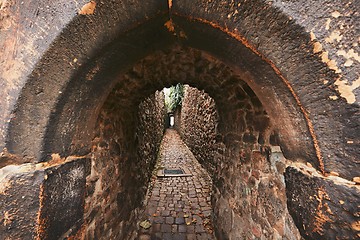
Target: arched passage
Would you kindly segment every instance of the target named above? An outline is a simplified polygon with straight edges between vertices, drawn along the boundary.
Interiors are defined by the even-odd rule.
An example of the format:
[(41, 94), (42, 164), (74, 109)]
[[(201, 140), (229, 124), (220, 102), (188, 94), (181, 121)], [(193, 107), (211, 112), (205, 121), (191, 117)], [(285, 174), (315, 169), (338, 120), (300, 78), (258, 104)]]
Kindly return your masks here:
[[(234, 23), (233, 31), (222, 27), (217, 16), (210, 15), (205, 19), (192, 16), (186, 17), (186, 13), (193, 4), (175, 1), (173, 11), (174, 25), (180, 28), (173, 30), (184, 34), (182, 41), (188, 45), (202, 49), (221, 59), (232, 66), (243, 74), (252, 74), (249, 84), (260, 97), (267, 96), (273, 99), (272, 107), (287, 108), (288, 118), (292, 120), (305, 118), (306, 126), (301, 126), (301, 132), (309, 132), (309, 136), (302, 136), (297, 139), (288, 137), (287, 141), (294, 142), (293, 147), (297, 146), (299, 142), (314, 142), (307, 149), (315, 148), (310, 159), (322, 171), (341, 170), (344, 175), (354, 176), (346, 166), (353, 164), (351, 159), (346, 165), (341, 155), (352, 156), (357, 153), (351, 145), (347, 145), (340, 151), (331, 153), (335, 146), (342, 145), (343, 139), (333, 139), (351, 133), (344, 130), (341, 134), (327, 132), (341, 129), (341, 119), (336, 120), (341, 113), (331, 117), (319, 118), (325, 114), (333, 114), (334, 102), (322, 100), (334, 94), (333, 90), (323, 87), (323, 82), (313, 81), (328, 75), (329, 79), (333, 77), (331, 72), (326, 72), (325, 65), (315, 56), (311, 54), (312, 45), (306, 34), (290, 21), (286, 20), (286, 16), (281, 17), (276, 10), (272, 10), (271, 5), (265, 5), (269, 16), (258, 15), (264, 20), (259, 22), (257, 41), (264, 40), (260, 43), (251, 43), (236, 30), (249, 28), (245, 22), (238, 26)], [(155, 10), (167, 11), (167, 6), (160, 4), (147, 8), (143, 14), (156, 16), (135, 30), (128, 27), (137, 24), (126, 23), (116, 26), (111, 25), (112, 21), (120, 21), (116, 18), (111, 21), (108, 6), (98, 7), (97, 14), (89, 16), (78, 16), (64, 30), (37, 65), (22, 93), (21, 100), (17, 104), (16, 114), (20, 116), (11, 121), (8, 148), (20, 155), (35, 157), (39, 162), (43, 146), (40, 139), (33, 141), (31, 132), (44, 135), (47, 121), (60, 97), (70, 93), (63, 90), (81, 82), (74, 79), (83, 79), (79, 74), (91, 71), (95, 73), (104, 67), (115, 66), (107, 70), (108, 77), (103, 76), (101, 81), (85, 84), (87, 93), (93, 88), (110, 89), (106, 85), (116, 78), (115, 74), (130, 65), (153, 49), (166, 46), (172, 41), (173, 37), (164, 26), (168, 18)], [(271, 14), (277, 14), (278, 22), (266, 27), (266, 17), (270, 18)], [(254, 48), (257, 44), (262, 48), (276, 51), (267, 52), (269, 59)], [(112, 65), (103, 63), (111, 58), (110, 54), (98, 56), (105, 53), (107, 48), (114, 56)], [(243, 8), (261, 9), (260, 5), (249, 4), (244, 4)], [(31, 112), (40, 119), (26, 119), (25, 112)], [(107, 21), (110, 26), (96, 25), (90, 22), (98, 22)], [(322, 112), (316, 115), (316, 122), (310, 117), (309, 112)], [(286, 25), (288, 29), (277, 31), (281, 23)], [(141, 11), (134, 6), (125, 11)], [(335, 167), (329, 159), (339, 159)], [(308, 94), (312, 89), (319, 89), (319, 93)], [(81, 27), (84, 25), (93, 27), (88, 31)], [(322, 124), (335, 126), (326, 128), (326, 133)], [(22, 146), (30, 143), (37, 146)], [(326, 141), (317, 140), (325, 136)], [(278, 102), (280, 95), (283, 103)], [(30, 104), (33, 100), (39, 104)], [(212, 44), (213, 40), (219, 44)], [(318, 130), (322, 134), (315, 134)], [(26, 105), (33, 106), (27, 109)], [(291, 114), (300, 114), (292, 117)], [(95, 58), (100, 58), (97, 63)], [(270, 36), (271, 41), (266, 40)], [(315, 104), (321, 102), (319, 106)]]
[[(89, 63), (81, 67), (79, 72), (69, 79), (64, 78), (57, 70), (62, 68), (49, 69), (39, 68), (44, 74), (33, 72), (34, 84), (24, 89), (23, 103), (19, 102), (17, 114), (21, 115), (11, 122), (10, 136), (15, 140), (9, 141), (8, 148), (13, 151), (36, 157), (37, 161), (42, 161), (52, 153), (57, 152), (69, 155), (70, 151), (70, 145), (75, 141), (88, 141), (91, 133), (97, 114), (93, 109), (99, 109), (107, 95), (117, 81), (124, 85), (124, 105), (130, 105), (137, 99), (142, 99), (137, 95), (145, 95), (172, 83), (187, 81), (213, 95), (218, 94), (214, 98), (221, 97), (225, 91), (232, 91), (239, 79), (224, 80), (225, 76), (220, 76), (216, 79), (212, 79), (213, 83), (208, 83), (209, 79), (199, 78), (196, 74), (200, 70), (196, 64), (203, 64), (203, 58), (213, 59), (210, 55), (201, 56), (200, 52), (174, 51), (168, 50), (168, 54), (155, 53), (144, 60), (144, 71), (139, 64), (137, 68), (145, 72), (144, 82), (139, 75), (137, 79), (128, 80), (125, 75), (121, 81), (121, 75), (131, 63), (127, 63), (135, 53), (125, 42), (138, 42), (138, 37), (145, 38), (147, 36), (139, 36), (138, 29), (126, 34), (126, 40), (118, 40), (103, 49), (100, 56), (98, 56)], [(291, 149), (292, 156), (311, 160), (315, 165), (319, 165), (316, 159), (316, 155), (311, 136), (307, 128), (306, 121), (300, 110), (289, 89), (276, 74), (272, 68), (251, 51), (236, 40), (230, 38), (231, 46), (239, 44), (238, 51), (231, 60), (236, 62), (243, 69), (237, 70), (240, 76), (250, 84), (254, 85), (253, 89), (262, 89), (258, 94), (267, 104), (268, 112), (283, 116), (278, 120), (284, 136), (284, 149)], [(207, 39), (215, 39), (217, 33), (224, 37), (228, 36), (217, 29), (215, 34), (205, 35), (200, 39), (196, 39), (194, 43), (201, 42), (211, 47), (212, 43), (206, 43)], [(64, 81), (58, 91), (54, 91), (54, 86), (47, 83), (44, 79), (53, 79), (54, 73), (58, 75), (59, 81)], [(228, 54), (226, 48), (208, 49), (218, 54)], [(26, 112), (37, 112), (35, 119), (23, 120), (31, 115)], [(38, 104), (28, 104), (32, 101), (39, 101), (53, 106), (45, 106)], [(32, 139), (34, 132), (42, 134), (44, 138)], [(253, 66), (260, 69), (259, 73), (245, 68)], [(142, 54), (141, 50), (148, 47), (135, 47)], [(281, 94), (281, 102), (279, 102), (277, 96)], [(37, 88), (40, 93), (34, 96)], [(148, 25), (141, 28), (151, 29)], [(302, 150), (298, 149), (299, 145), (303, 145)], [(27, 153), (27, 151), (36, 151), (36, 153)], [(130, 74), (137, 74), (136, 69)], [(167, 29), (162, 29), (165, 35)], [(50, 120), (45, 120), (46, 114)], [(290, 127), (299, 129), (294, 131)], [(26, 141), (29, 137), (33, 141)], [(274, 88), (270, 83), (276, 85)], [(158, 37), (164, 38), (167, 35)], [(172, 38), (171, 34), (167, 38)], [(55, 61), (52, 57), (50, 61)], [(160, 57), (163, 61), (158, 61)]]
[[(188, 82), (201, 89), (205, 89), (217, 101), (228, 94), (231, 103), (231, 95), (236, 95), (239, 79), (244, 80), (263, 104), (273, 122), (285, 154), (289, 159), (310, 162), (323, 173), (333, 171), (339, 172), (342, 177), (349, 179), (356, 176), (358, 149), (346, 143), (357, 136), (348, 129), (356, 123), (357, 105), (348, 105), (342, 100), (334, 102), (327, 99), (336, 93), (332, 89), (323, 86), (323, 81), (317, 81), (325, 76), (331, 84), (336, 77), (312, 51), (313, 47), (308, 35), (304, 30), (277, 9), (262, 1), (254, 1), (237, 5), (220, 5), (216, 8), (210, 3), (198, 3), (202, 11), (194, 11), (196, 3), (184, 1), (175, 1), (171, 7), (173, 21), (169, 22), (167, 2), (153, 2), (145, 8), (139, 4), (102, 3), (97, 5), (96, 14), (87, 16), (77, 16), (62, 31), (35, 67), (21, 90), (21, 96), (15, 99), (17, 105), (10, 121), (6, 145), (11, 153), (22, 157), (34, 158), (33, 162), (45, 161), (53, 153), (59, 153), (63, 156), (87, 154), (89, 150), (97, 117), (102, 105), (115, 83), (123, 84), (121, 101), (124, 106), (135, 106), (141, 98), (172, 83), (181, 82)], [(228, 65), (238, 78), (228, 79), (222, 83), (222, 76), (214, 76), (210, 79), (199, 77), (196, 66), (204, 61), (213, 61), (218, 58)], [(141, 58), (144, 65), (139, 64), (129, 74), (140, 75), (136, 81), (123, 74)], [(339, 116), (341, 112), (349, 118), (344, 119)], [(335, 150), (334, 146), (341, 146), (341, 151)], [(235, 12), (244, 12), (245, 14), (237, 16)], [(130, 18), (131, 13), (139, 18)], [(161, 52), (156, 49), (167, 49)]]

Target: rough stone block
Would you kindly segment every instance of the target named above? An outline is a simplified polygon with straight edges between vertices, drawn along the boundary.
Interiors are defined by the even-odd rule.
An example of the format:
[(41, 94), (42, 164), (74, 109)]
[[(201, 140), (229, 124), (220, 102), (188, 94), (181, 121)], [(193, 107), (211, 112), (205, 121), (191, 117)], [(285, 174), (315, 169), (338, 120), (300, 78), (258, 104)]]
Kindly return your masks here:
[(12, 174), (0, 180), (0, 239), (34, 239), (37, 235), (37, 218), (40, 206), (40, 198), (39, 198), (41, 186), (44, 180), (44, 170), (37, 170), (39, 171), (21, 172)]
[(286, 190), (288, 209), (302, 235), (307, 239), (340, 239), (359, 239), (359, 219), (360, 208), (359, 204), (360, 194), (359, 187), (354, 185), (340, 184), (334, 181), (324, 178), (310, 175), (292, 167), (288, 167), (285, 172)]
[(80, 228), (83, 219), (84, 205), (86, 186), (85, 188), (86, 177), (89, 173), (90, 159), (82, 158), (57, 166), (45, 170), (46, 178), (43, 184), (40, 197), (41, 201), (41, 206), (39, 220), (40, 225), (39, 228), (40, 237), (44, 239), (56, 239), (68, 232), (69, 234), (74, 233)]

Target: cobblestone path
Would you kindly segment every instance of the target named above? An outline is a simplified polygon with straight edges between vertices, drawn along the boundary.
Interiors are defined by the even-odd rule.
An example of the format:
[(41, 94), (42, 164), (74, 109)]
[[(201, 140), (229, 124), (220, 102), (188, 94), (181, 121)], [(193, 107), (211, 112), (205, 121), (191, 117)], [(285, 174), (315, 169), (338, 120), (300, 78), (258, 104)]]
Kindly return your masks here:
[(155, 172), (148, 193), (146, 201), (147, 205), (143, 215), (139, 223), (141, 225), (138, 236), (138, 240), (161, 239), (170, 240), (174, 239), (185, 240), (202, 239), (206, 240), (215, 239), (211, 222), (212, 210), (210, 203), (211, 185), (211, 181), (206, 171), (202, 168), (193, 155), (181, 139), (177, 132), (172, 129), (167, 129), (164, 135), (157, 164), (157, 169), (185, 169), (190, 172), (193, 176), (173, 177), (157, 177)]

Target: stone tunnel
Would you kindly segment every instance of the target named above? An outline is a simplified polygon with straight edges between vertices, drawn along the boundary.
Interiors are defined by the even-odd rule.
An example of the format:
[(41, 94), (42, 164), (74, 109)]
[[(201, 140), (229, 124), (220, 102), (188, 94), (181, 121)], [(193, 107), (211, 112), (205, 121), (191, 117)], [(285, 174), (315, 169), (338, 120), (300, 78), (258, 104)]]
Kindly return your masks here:
[(178, 83), (188, 84), (182, 108), (176, 116), (176, 129), (213, 180), (212, 201), (215, 236), (220, 239), (360, 239), (360, 168), (360, 112), (359, 108), (360, 88), (360, 2), (345, 0), (293, 1), (271, 0), (152, 0), (36, 1), (0, 0), (0, 93), (2, 97), (0, 101), (0, 239), (134, 239), (136, 223), (155, 163), (164, 129), (164, 110), (162, 89)]

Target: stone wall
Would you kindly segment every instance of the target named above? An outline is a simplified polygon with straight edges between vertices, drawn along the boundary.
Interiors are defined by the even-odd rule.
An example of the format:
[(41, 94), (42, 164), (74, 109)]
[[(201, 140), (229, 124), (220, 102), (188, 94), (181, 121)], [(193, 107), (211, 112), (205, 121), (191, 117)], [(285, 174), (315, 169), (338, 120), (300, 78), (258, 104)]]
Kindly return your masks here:
[[(319, 188), (317, 192), (301, 191), (292, 187), (287, 188), (289, 207), (297, 225), (309, 239), (319, 239), (318, 235), (324, 238), (335, 234), (344, 235), (342, 227), (327, 228), (334, 222), (347, 229), (347, 238), (357, 238), (359, 233), (358, 206), (354, 207), (350, 216), (348, 207), (343, 207), (340, 201), (351, 201), (352, 196), (359, 198), (359, 173), (360, 87), (358, 74), (360, 43), (358, 32), (360, 14), (359, 1), (341, 0), (295, 1), (239, 0), (236, 4), (232, 1), (214, 0), (190, 0), (172, 1), (172, 6), (168, 6), (169, 1), (114, 1), (110, 0), (96, 1), (95, 9), (84, 15), (80, 9), (89, 7), (89, 0), (71, 1), (21, 1), (8, 0), (0, 2), (0, 15), (0, 87), (0, 165), (5, 168), (11, 164), (36, 163), (49, 161), (52, 154), (57, 153), (64, 157), (74, 155), (78, 156), (88, 154), (99, 109), (115, 83), (121, 81), (123, 85), (122, 99), (137, 107), (134, 101), (145, 98), (156, 90), (179, 82), (191, 84), (209, 93), (221, 107), (219, 127), (219, 158), (225, 161), (232, 158), (231, 154), (239, 154), (236, 149), (243, 143), (232, 144), (243, 137), (251, 142), (253, 138), (249, 128), (247, 137), (243, 136), (244, 128), (244, 113), (237, 106), (245, 106), (243, 100), (236, 97), (242, 90), (240, 80), (228, 77), (228, 70), (219, 71), (217, 60), (223, 61), (247, 83), (262, 102), (275, 130), (270, 142), (279, 143), (287, 159), (310, 163), (321, 176), (309, 176), (302, 171), (288, 171), (287, 178), (290, 186), (297, 182), (310, 180), (304, 186), (314, 186)], [(131, 137), (123, 141), (120, 150), (130, 148), (127, 144), (134, 143), (135, 128), (129, 119), (135, 119), (135, 113), (124, 110), (123, 124), (129, 124), (129, 131), (124, 125), (122, 136)], [(348, 186), (338, 185), (336, 191), (323, 186), (333, 204), (328, 204), (329, 212), (322, 202), (324, 195), (320, 187), (324, 178), (329, 185), (336, 184), (332, 177), (337, 177), (356, 190), (347, 195)], [(32, 208), (20, 201), (13, 201), (13, 195), (4, 194), (4, 202), (19, 203), (13, 205), (13, 211), (18, 213), (18, 217), (31, 218), (22, 209)], [(306, 206), (309, 199), (322, 211), (307, 211), (307, 216), (303, 216), (303, 208), (298, 208), (300, 199)], [(19, 223), (12, 225), (11, 231), (22, 235), (25, 230), (33, 231)], [(133, 65), (131, 82), (121, 76)], [(267, 142), (268, 136), (259, 137), (258, 142)], [(234, 145), (235, 150), (222, 151), (225, 144), (228, 149)], [(314, 229), (303, 226), (309, 225), (320, 226)], [(39, 189), (34, 187), (33, 192), (35, 197)], [(222, 108), (233, 108), (232, 113)], [(16, 188), (7, 191), (17, 193)], [(8, 219), (3, 217), (2, 221), (8, 223)], [(240, 124), (232, 126), (235, 121)]]
[(214, 101), (208, 94), (203, 91), (200, 91), (195, 88), (185, 85), (184, 92), (184, 97), (182, 102), (182, 106), (177, 113), (176, 123), (175, 126), (178, 131), (197, 159), (201, 164), (205, 165), (209, 168), (213, 165), (215, 140), (216, 136), (216, 129), (218, 121), (218, 116)]
[(137, 146), (138, 146), (137, 150), (139, 158), (146, 163), (144, 167), (151, 167), (146, 170), (147, 174), (145, 177), (149, 179), (150, 176), (149, 173), (152, 169), (155, 163), (159, 148), (160, 143), (162, 139), (164, 131), (166, 112), (164, 101), (164, 94), (162, 91), (158, 91), (146, 99), (139, 105), (138, 114), (139, 122), (137, 126), (136, 136), (138, 142)]
[(216, 234), (219, 239), (300, 239), (300, 235), (287, 209), (285, 185), (283, 173), (286, 167), (284, 158), (279, 147), (269, 147), (271, 128), (270, 121), (260, 102), (247, 85), (241, 86), (242, 94), (238, 94), (237, 98), (242, 100), (243, 104), (236, 109), (227, 107), (222, 101), (222, 105), (216, 105), (213, 99), (206, 93), (191, 87), (186, 87), (181, 114), (181, 126), (177, 128), (186, 143), (199, 161), (203, 164), (213, 177), (213, 201)]
[(173, 114), (174, 118), (174, 125), (173, 127), (179, 131), (179, 129), (181, 126), (181, 116), (182, 110), (181, 106), (178, 106), (175, 110)]
[[(308, 164), (294, 163), (286, 169), (285, 176), (287, 191), (287, 195), (288, 207), (300, 232), (305, 239), (359, 239), (360, 225), (359, 218), (360, 206), (354, 203), (359, 203), (359, 186), (353, 182), (343, 179), (336, 175), (324, 177), (316, 171)], [(298, 196), (306, 196), (306, 194), (311, 196), (307, 198)]]
[(149, 179), (155, 163), (164, 128), (164, 98), (162, 92), (157, 92), (140, 103), (136, 112), (136, 106), (132, 109), (117, 105), (118, 100), (115, 89), (111, 94), (100, 113), (97, 126), (97, 134), (93, 141), (91, 174), (87, 179), (87, 193), (85, 209), (84, 239), (126, 239), (131, 238), (136, 228), (136, 218), (146, 192)]
[(0, 239), (62, 239), (67, 235), (74, 235), (81, 230), (83, 222), (86, 177), (90, 174), (90, 159), (85, 156), (70, 156), (66, 158), (60, 158), (58, 154), (54, 154), (51, 160), (46, 163), (14, 165), (9, 165), (0, 169)]
[[(69, 239), (131, 239), (135, 233), (137, 214), (143, 203), (151, 173), (153, 169), (164, 130), (164, 118), (165, 112), (163, 92), (155, 92), (136, 105), (128, 105), (121, 101), (118, 92), (122, 90), (118, 84), (111, 93), (100, 111), (90, 154), (82, 157), (76, 156), (61, 158), (59, 154), (53, 154), (52, 159), (44, 163), (15, 165), (10, 164), (0, 169), (0, 239), (63, 239), (70, 237)], [(8, 153), (0, 156), (14, 164), (16, 157)]]

